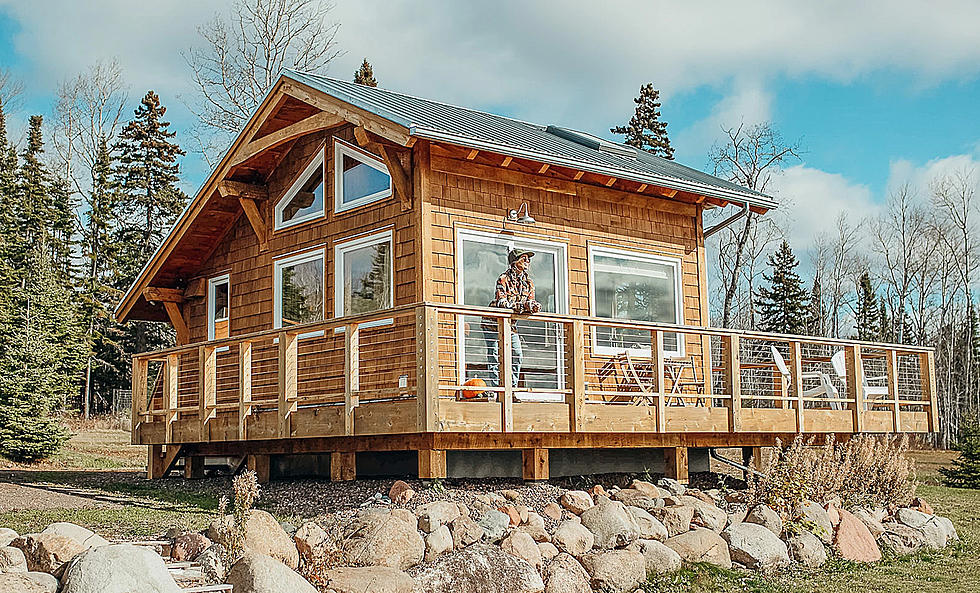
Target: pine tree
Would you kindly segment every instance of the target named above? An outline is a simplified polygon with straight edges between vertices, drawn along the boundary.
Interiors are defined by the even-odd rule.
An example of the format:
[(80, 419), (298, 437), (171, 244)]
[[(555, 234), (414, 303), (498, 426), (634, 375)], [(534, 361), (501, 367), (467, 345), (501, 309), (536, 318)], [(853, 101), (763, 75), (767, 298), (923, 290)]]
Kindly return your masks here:
[(769, 283), (769, 288), (761, 288), (758, 293), (759, 297), (760, 325), (764, 331), (780, 333), (803, 334), (806, 330), (807, 306), (807, 297), (802, 280), (795, 269), (799, 264), (788, 243), (784, 240), (776, 252), (769, 257), (768, 262), (772, 272), (768, 275), (763, 274), (763, 278)]
[(674, 151), (670, 144), (667, 132), (667, 123), (661, 120), (659, 91), (653, 87), (652, 82), (640, 87), (640, 95), (633, 100), (636, 105), (635, 112), (626, 126), (618, 126), (609, 130), (613, 133), (625, 135), (625, 144), (644, 150), (672, 161)]
[(826, 311), (823, 303), (821, 286), (819, 278), (815, 278), (811, 290), (808, 304), (807, 331), (808, 335), (817, 336), (824, 336), (826, 333)]
[(361, 66), (354, 74), (354, 82), (360, 84), (371, 87), (377, 87), (377, 81), (374, 76), (372, 66), (365, 57)]
[(964, 488), (980, 489), (980, 425), (975, 418), (969, 421), (965, 419), (961, 425), (959, 434), (955, 448), (960, 452), (959, 457), (954, 460), (950, 468), (940, 468), (940, 472), (943, 477), (943, 482), (946, 486)]
[(855, 328), (858, 340), (875, 341), (881, 339), (881, 321), (879, 317), (879, 306), (877, 297), (872, 286), (869, 272), (864, 272), (860, 277), (857, 290), (857, 306), (855, 312)]
[(888, 343), (894, 342), (892, 330), (890, 328), (890, 322), (885, 299), (883, 297), (879, 299), (879, 310), (878, 314), (879, 324), (879, 336), (881, 341)]

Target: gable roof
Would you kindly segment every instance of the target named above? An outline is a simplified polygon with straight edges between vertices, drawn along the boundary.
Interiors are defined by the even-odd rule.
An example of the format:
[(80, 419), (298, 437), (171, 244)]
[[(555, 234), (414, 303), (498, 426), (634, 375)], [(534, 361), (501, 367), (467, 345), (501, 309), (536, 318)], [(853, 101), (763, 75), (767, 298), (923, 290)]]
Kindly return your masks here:
[(285, 70), (285, 76), (406, 128), (412, 136), (576, 169), (742, 203), (766, 209), (776, 208), (777, 202), (769, 196), (647, 152), (599, 138), (586, 133), (550, 125), (542, 125), (446, 104), (382, 89), (299, 71)]
[[(163, 308), (148, 301), (142, 293), (152, 285), (159, 287), (178, 285), (216, 248), (219, 240), (243, 212), (235, 200), (214, 199), (220, 184), (227, 180), (245, 181), (263, 173), (244, 161), (234, 159), (259, 139), (268, 139), (298, 121), (325, 110), (343, 120), (367, 127), (370, 131), (388, 131), (411, 141), (419, 138), (583, 171), (703, 196), (723, 203), (734, 202), (762, 211), (777, 207), (774, 198), (652, 154), (568, 128), (541, 125), (304, 72), (285, 70), (250, 118), (117, 306), (115, 313), (120, 322), (132, 317), (150, 320), (167, 320)], [(280, 143), (268, 152), (288, 150), (289, 144)], [(292, 115), (279, 117), (285, 111)]]

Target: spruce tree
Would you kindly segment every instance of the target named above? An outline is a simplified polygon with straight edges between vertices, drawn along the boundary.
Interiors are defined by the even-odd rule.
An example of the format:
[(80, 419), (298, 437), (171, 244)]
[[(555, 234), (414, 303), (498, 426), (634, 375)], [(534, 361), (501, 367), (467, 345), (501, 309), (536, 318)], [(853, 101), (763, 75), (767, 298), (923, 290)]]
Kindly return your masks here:
[(640, 87), (640, 95), (633, 100), (636, 105), (634, 114), (626, 126), (619, 126), (609, 129), (612, 133), (625, 135), (625, 144), (638, 148), (667, 159), (672, 160), (674, 151), (670, 144), (667, 132), (667, 123), (661, 120), (659, 91), (653, 87), (652, 82)]
[(879, 336), (881, 341), (888, 343), (890, 343), (894, 341), (890, 327), (890, 323), (885, 298), (883, 297), (879, 299), (879, 310), (878, 314), (879, 326)]
[(980, 489), (980, 426), (975, 417), (971, 420), (964, 419), (960, 427), (960, 431), (955, 448), (960, 453), (949, 468), (940, 468), (940, 472), (943, 477), (943, 482), (946, 486), (964, 488)]
[(764, 331), (779, 333), (802, 334), (806, 332), (807, 306), (807, 296), (802, 280), (796, 271), (798, 263), (788, 243), (784, 239), (776, 252), (769, 257), (767, 262), (771, 269), (770, 274), (763, 274), (763, 278), (770, 284), (768, 288), (764, 287), (758, 290), (760, 317), (760, 325)]
[(821, 286), (819, 278), (815, 278), (811, 290), (808, 304), (807, 331), (808, 335), (817, 336), (824, 336), (826, 333), (826, 311), (823, 303)]
[(855, 312), (855, 328), (858, 340), (875, 341), (882, 339), (881, 330), (881, 325), (878, 300), (871, 283), (869, 272), (864, 272), (860, 277), (857, 289), (857, 304)]
[(372, 66), (365, 57), (361, 66), (354, 74), (354, 82), (360, 84), (371, 87), (377, 87), (377, 81), (374, 76)]

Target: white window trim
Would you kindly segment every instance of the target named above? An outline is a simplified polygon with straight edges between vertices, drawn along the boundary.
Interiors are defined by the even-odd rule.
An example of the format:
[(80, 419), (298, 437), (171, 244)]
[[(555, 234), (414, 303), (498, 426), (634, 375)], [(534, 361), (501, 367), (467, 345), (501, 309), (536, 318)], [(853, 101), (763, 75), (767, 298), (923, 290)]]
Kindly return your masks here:
[[(227, 273), (208, 279), (207, 306), (207, 337), (208, 341), (215, 340), (215, 326), (216, 322), (224, 320), (229, 322), (229, 338), (230, 336), (230, 305), (231, 301), (230, 282), (230, 274)], [(214, 310), (215, 290), (216, 286), (223, 283), (228, 285), (228, 290), (227, 317), (220, 319), (214, 318)]]
[[(590, 315), (596, 318), (596, 286), (595, 277), (596, 265), (594, 259), (595, 255), (603, 255), (637, 261), (644, 261), (672, 266), (674, 270), (676, 324), (683, 325), (683, 303), (682, 262), (680, 258), (653, 254), (645, 252), (621, 249), (603, 246), (589, 245), (588, 250)], [(597, 332), (594, 327), (591, 333), (593, 354), (600, 356), (613, 356), (623, 353), (623, 349), (610, 346), (602, 346), (598, 344)], [(665, 357), (674, 358), (681, 358), (685, 356), (684, 334), (677, 333), (677, 348), (672, 350), (664, 350)], [(651, 348), (630, 349), (629, 351), (640, 356), (651, 356)]]
[[(570, 306), (570, 293), (568, 281), (568, 247), (567, 243), (522, 236), (507, 235), (470, 229), (457, 228), (455, 242), (455, 265), (457, 270), (462, 270), (462, 241), (467, 240), (510, 247), (515, 243), (557, 252), (556, 263), (556, 314), (567, 314)], [(566, 389), (565, 374), (564, 340), (563, 335), (559, 333), (557, 346), (558, 354), (557, 364), (558, 372), (558, 391)], [(457, 371), (460, 377), (465, 376), (465, 340), (458, 340)], [(457, 273), (455, 287), (457, 303), (461, 303), (463, 292), (463, 273)], [(564, 401), (563, 397), (553, 396), (548, 391), (535, 394), (541, 401)], [(457, 316), (457, 336), (464, 335), (464, 316)]]
[[(273, 325), (274, 329), (282, 329), (282, 286), (281, 273), (283, 267), (315, 261), (319, 259), (321, 263), (321, 277), (325, 283), (325, 264), (326, 258), (324, 249), (316, 249), (311, 251), (305, 251), (278, 259), (274, 261), (274, 312)], [(299, 339), (322, 336), (324, 332), (320, 330), (298, 335)], [(320, 306), (325, 309), (325, 302)]]
[[(393, 193), (391, 175), (384, 163), (375, 157), (339, 139), (334, 138), (333, 150), (334, 180), (334, 211), (338, 213), (356, 208), (390, 197)], [(389, 180), (388, 188), (346, 203), (343, 200), (343, 163), (342, 158), (344, 154), (381, 172), (388, 176)]]
[[(343, 258), (348, 252), (368, 246), (385, 243), (389, 245), (390, 260), (389, 275), (389, 285), (390, 289), (389, 298), (390, 308), (394, 307), (394, 277), (395, 257), (392, 232), (390, 228), (381, 232), (364, 235), (336, 244), (334, 248), (334, 318), (344, 317), (345, 301), (344, 303)], [(393, 318), (386, 318), (359, 324), (358, 329), (362, 329), (393, 324)], [(335, 333), (342, 333), (346, 328), (340, 327), (335, 329)]]
[[(274, 219), (274, 229), (279, 230), (323, 217), (325, 213), (326, 189), (326, 172), (324, 168), (326, 146), (322, 145), (317, 151), (313, 158), (275, 206)], [(324, 197), (320, 210), (286, 221), (282, 221), (283, 211), (286, 206), (310, 178), (318, 167), (321, 169)]]

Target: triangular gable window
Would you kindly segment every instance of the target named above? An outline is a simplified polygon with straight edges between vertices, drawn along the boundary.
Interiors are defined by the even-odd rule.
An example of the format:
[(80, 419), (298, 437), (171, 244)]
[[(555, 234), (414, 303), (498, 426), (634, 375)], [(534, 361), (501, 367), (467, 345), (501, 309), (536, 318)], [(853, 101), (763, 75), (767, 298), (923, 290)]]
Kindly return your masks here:
[(324, 174), (323, 170), (324, 156), (324, 150), (322, 147), (276, 206), (275, 211), (275, 228), (278, 229), (322, 217), (324, 213)]
[(361, 151), (336, 139), (334, 145), (335, 173), (335, 211), (340, 212), (380, 200), (392, 195), (391, 178), (383, 162)]

